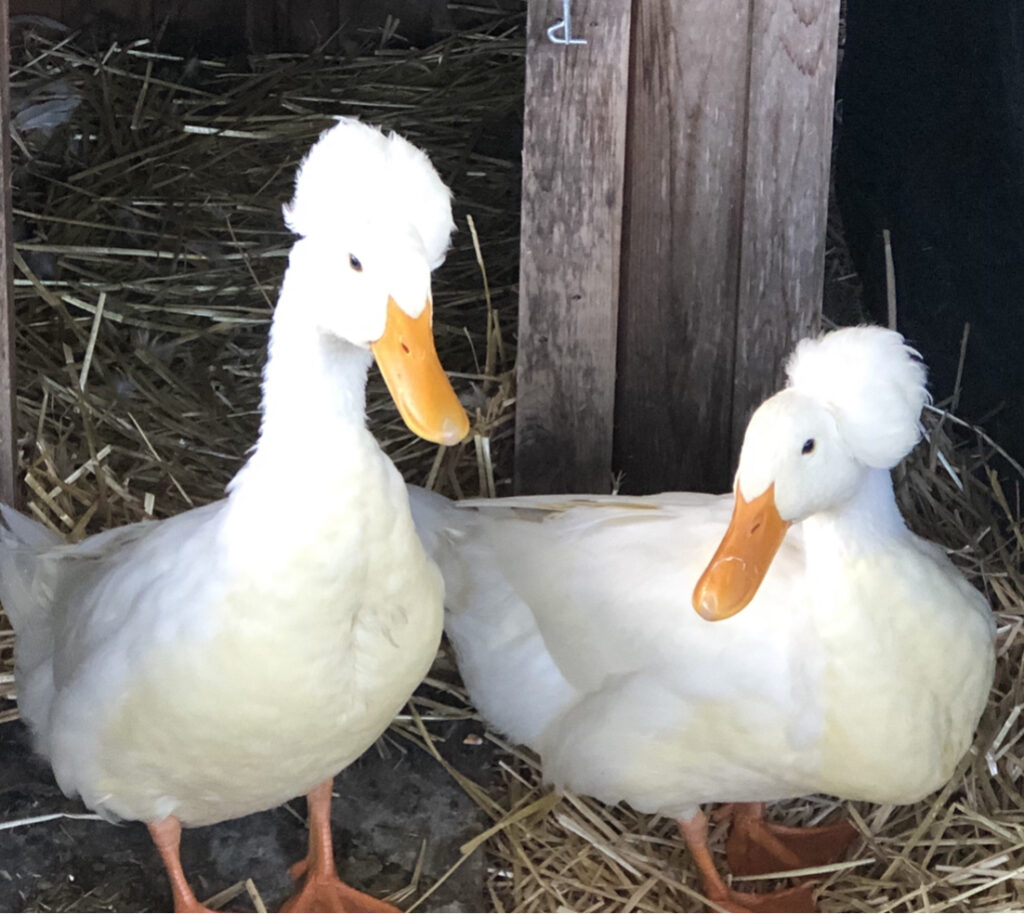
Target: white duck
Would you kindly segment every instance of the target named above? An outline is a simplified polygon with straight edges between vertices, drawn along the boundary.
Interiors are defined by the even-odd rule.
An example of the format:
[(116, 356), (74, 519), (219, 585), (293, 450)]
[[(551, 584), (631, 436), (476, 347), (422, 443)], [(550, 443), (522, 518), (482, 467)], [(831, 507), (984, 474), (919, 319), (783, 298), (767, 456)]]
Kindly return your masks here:
[[(0, 596), (15, 628), (19, 707), (63, 789), (108, 817), (146, 821), (169, 873), (176, 911), (203, 910), (184, 877), (178, 853), (181, 825), (202, 825), (263, 810), (307, 792), (310, 808), (310, 853), (292, 871), (306, 880), (288, 910), (393, 910), (341, 883), (334, 870), (329, 817), (332, 777), (372, 744), (423, 677), (435, 654), (442, 627), (442, 580), (415, 535), (403, 480), (364, 425), (366, 374), (374, 356), (408, 425), (425, 438), (450, 445), (464, 437), (469, 423), (437, 360), (432, 338), (430, 269), (442, 262), (453, 226), (449, 193), (425, 155), (400, 137), (345, 119), (323, 134), (300, 166), (286, 220), (296, 235), (273, 321), (263, 387), (263, 421), (257, 446), (222, 500), (166, 520), (111, 529), (75, 545), (61, 545), (45, 528), (4, 506), (0, 531)], [(318, 464), (315, 494), (297, 489), (296, 455)]]
[(813, 910), (809, 885), (765, 895), (731, 891), (708, 854), (702, 802), (734, 803), (729, 863), (751, 874), (825, 862), (848, 842), (852, 828), (784, 829), (762, 821), (763, 802), (817, 792), (882, 803), (912, 803), (946, 782), (970, 743), (994, 674), (993, 626), (987, 605), (938, 547), (909, 532), (895, 503), (889, 472), (916, 444), (925, 392), (925, 369), (897, 333), (862, 326), (800, 343), (788, 366), (789, 386), (757, 409), (746, 430), (733, 497), (677, 493), (642, 498), (565, 496), (451, 502), (421, 490), (412, 491), (413, 517), (446, 580), (446, 625), (470, 696), (494, 727), (541, 753), (546, 778), (557, 786), (676, 818), (700, 869), (707, 897), (725, 909)]

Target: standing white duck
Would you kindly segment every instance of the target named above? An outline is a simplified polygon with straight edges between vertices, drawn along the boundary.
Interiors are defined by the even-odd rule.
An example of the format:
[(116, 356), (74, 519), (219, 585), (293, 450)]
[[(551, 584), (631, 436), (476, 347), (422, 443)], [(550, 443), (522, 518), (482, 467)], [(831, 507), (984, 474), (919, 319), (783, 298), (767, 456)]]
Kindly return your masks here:
[(919, 439), (919, 413), (926, 400), (924, 367), (897, 333), (863, 326), (801, 342), (788, 364), (789, 386), (759, 407), (747, 427), (733, 497), (675, 493), (642, 498), (569, 496), (451, 502), (419, 489), (410, 494), (416, 525), (446, 578), (446, 626), (471, 698), (494, 727), (540, 752), (546, 778), (557, 786), (676, 818), (700, 870), (707, 897), (723, 908), (738, 910), (814, 910), (810, 885), (768, 894), (734, 892), (717, 872), (708, 851), (702, 802), (733, 803), (729, 858), (735, 872), (764, 873), (820, 863), (835, 855), (853, 835), (849, 825), (789, 830), (763, 822), (763, 802), (817, 792), (882, 803), (912, 803), (945, 783), (968, 747), (992, 682), (994, 629), (987, 604), (938, 547), (909, 532), (894, 501), (890, 472)]
[[(437, 359), (432, 339), (430, 270), (443, 260), (453, 226), (449, 192), (424, 154), (404, 140), (353, 120), (343, 120), (321, 136), (300, 166), (286, 220), (296, 235), (272, 325), (263, 386), (263, 420), (256, 449), (220, 501), (162, 521), (104, 531), (76, 545), (61, 545), (45, 528), (4, 506), (0, 531), (0, 598), (15, 628), (19, 706), (63, 789), (107, 816), (146, 822), (167, 868), (177, 911), (203, 910), (184, 877), (178, 853), (181, 826), (207, 824), (269, 808), (305, 792), (310, 806), (310, 853), (292, 871), (305, 882), (285, 910), (394, 910), (343, 884), (335, 873), (329, 819), (332, 778), (374, 742), (425, 674), (435, 654), (442, 626), (442, 580), (416, 536), (402, 479), (364, 424), (366, 374), (374, 356), (410, 429), (430, 440), (452, 445), (465, 435), (469, 423)], [(319, 461), (316, 498), (295, 493), (295, 454), (301, 452)]]

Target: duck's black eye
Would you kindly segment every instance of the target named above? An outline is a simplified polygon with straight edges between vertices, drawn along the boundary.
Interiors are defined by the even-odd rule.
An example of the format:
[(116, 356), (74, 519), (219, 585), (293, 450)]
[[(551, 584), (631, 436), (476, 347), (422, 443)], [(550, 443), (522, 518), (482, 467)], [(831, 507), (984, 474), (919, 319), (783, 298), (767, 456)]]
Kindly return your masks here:
[(360, 260), (354, 255), (350, 253), (349, 258), (350, 267), (357, 272), (362, 272), (363, 267)]
[(814, 450), (815, 446), (815, 440), (812, 438), (806, 440), (802, 446), (801, 453), (804, 455), (810, 454)]

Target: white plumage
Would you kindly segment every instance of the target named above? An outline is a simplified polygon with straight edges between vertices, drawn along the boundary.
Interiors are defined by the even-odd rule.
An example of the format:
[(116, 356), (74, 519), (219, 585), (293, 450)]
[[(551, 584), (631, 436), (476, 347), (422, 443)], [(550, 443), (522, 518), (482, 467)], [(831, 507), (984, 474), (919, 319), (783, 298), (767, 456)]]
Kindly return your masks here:
[[(691, 595), (730, 523), (734, 497), (676, 493), (648, 497), (542, 496), (451, 503), (429, 492), (411, 491), (416, 524), (446, 579), (446, 626), (471, 698), (494, 727), (541, 753), (546, 777), (560, 787), (690, 821), (708, 801), (766, 801), (817, 792), (884, 803), (911, 803), (944, 784), (970, 743), (994, 674), (993, 627), (987, 605), (938, 548), (908, 531), (896, 506), (888, 470), (917, 442), (919, 413), (926, 397), (923, 366), (897, 334), (876, 328), (854, 328), (801, 343), (789, 365), (791, 386), (764, 403), (750, 421), (737, 474), (737, 490), (746, 500), (775, 498), (782, 542), (748, 607), (721, 622), (707, 622), (692, 610)], [(721, 567), (749, 574), (758, 562), (733, 552)], [(698, 603), (708, 614), (734, 612), (713, 595)], [(736, 905), (736, 896), (718, 893), (718, 902)]]
[(922, 407), (930, 400), (925, 385), (926, 371), (918, 353), (906, 346), (899, 335), (874, 326), (845, 328), (842, 332), (801, 341), (788, 361), (787, 374), (790, 388), (814, 398), (834, 411), (845, 441), (864, 464), (875, 467), (894, 467), (919, 439), (919, 419)]
[[(454, 226), (450, 203), (451, 195), (424, 152), (397, 134), (385, 134), (375, 129), (353, 130), (336, 128), (326, 133), (303, 160), (298, 171), (295, 198), (284, 208), (285, 222), (297, 235), (337, 235), (339, 230), (338, 214), (344, 214), (345, 230), (401, 233), (413, 231), (422, 244), (430, 270), (436, 269), (444, 260)], [(339, 124), (359, 124), (354, 118), (340, 118)]]
[[(429, 668), (441, 633), (442, 579), (415, 536), (403, 480), (365, 427), (365, 380), (374, 347), (395, 314), (420, 315), (430, 303), (429, 265), (442, 259), (452, 225), (448, 192), (423, 153), (397, 137), (347, 119), (323, 135), (300, 169), (289, 219), (302, 236), (294, 244), (274, 319), (264, 380), (264, 416), (258, 445), (222, 501), (158, 522), (141, 523), (101, 533), (75, 545), (63, 545), (37, 524), (4, 506), (0, 540), (0, 598), (15, 627), (19, 705), (62, 788), (105, 815), (156, 823), (169, 817), (196, 826), (272, 807), (329, 779), (366, 749), (382, 731)], [(441, 399), (436, 423), (464, 432), (465, 418), (427, 342)], [(296, 454), (316, 467), (315, 486), (296, 479)]]

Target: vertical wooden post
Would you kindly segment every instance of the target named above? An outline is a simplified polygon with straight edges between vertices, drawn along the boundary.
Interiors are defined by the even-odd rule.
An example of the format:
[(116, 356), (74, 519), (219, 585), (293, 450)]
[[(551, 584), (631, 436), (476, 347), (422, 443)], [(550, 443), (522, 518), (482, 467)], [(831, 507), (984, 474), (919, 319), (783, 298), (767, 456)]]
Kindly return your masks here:
[(634, 13), (626, 183), (626, 221), (620, 306), (615, 448), (615, 469), (623, 471), (622, 491), (636, 493), (678, 489), (724, 490), (728, 488), (731, 470), (733, 356), (736, 332), (736, 303), (741, 236), (750, 35), (750, 0), (639, 0)]
[[(602, 40), (585, 49), (547, 45), (542, 30), (561, 13), (554, 0), (533, 0), (529, 7), (516, 478), (519, 491), (605, 491), (610, 472), (624, 470), (623, 492), (728, 488), (749, 414), (779, 386), (782, 365), (795, 340), (817, 326), (820, 315), (838, 25), (839, 0), (574, 0), (587, 31), (594, 20), (632, 42), (628, 90), (623, 91), (622, 55)], [(621, 284), (615, 246), (620, 204), (623, 218)], [(621, 175), (625, 193), (620, 197), (614, 180)], [(616, 360), (617, 378), (609, 377), (610, 359)], [(619, 133), (629, 120), (624, 148)]]
[(631, 74), (623, 283), (619, 329), (615, 467), (624, 471), (623, 492), (653, 492), (668, 489), (728, 489), (747, 421), (755, 407), (778, 388), (783, 361), (797, 339), (819, 325), (823, 273), (839, 0), (636, 0)]
[(533, 0), (528, 9), (521, 264), (515, 483), (519, 492), (583, 491), (602, 492), (610, 490), (617, 316), (619, 286), (631, 4), (625, 0), (572, 0), (572, 32), (588, 43), (565, 45), (551, 43), (546, 30), (563, 17), (559, 0)]
[(0, 500), (13, 506), (16, 502), (16, 482), (17, 460), (14, 339), (14, 310), (12, 264), (13, 237), (11, 180), (10, 105), (10, 21), (8, 0), (0, 0)]
[(840, 0), (775, 0), (753, 5), (750, 89), (735, 362), (735, 380), (732, 408), (734, 462), (750, 414), (781, 382), (784, 359), (798, 339), (819, 326), (821, 310)]

